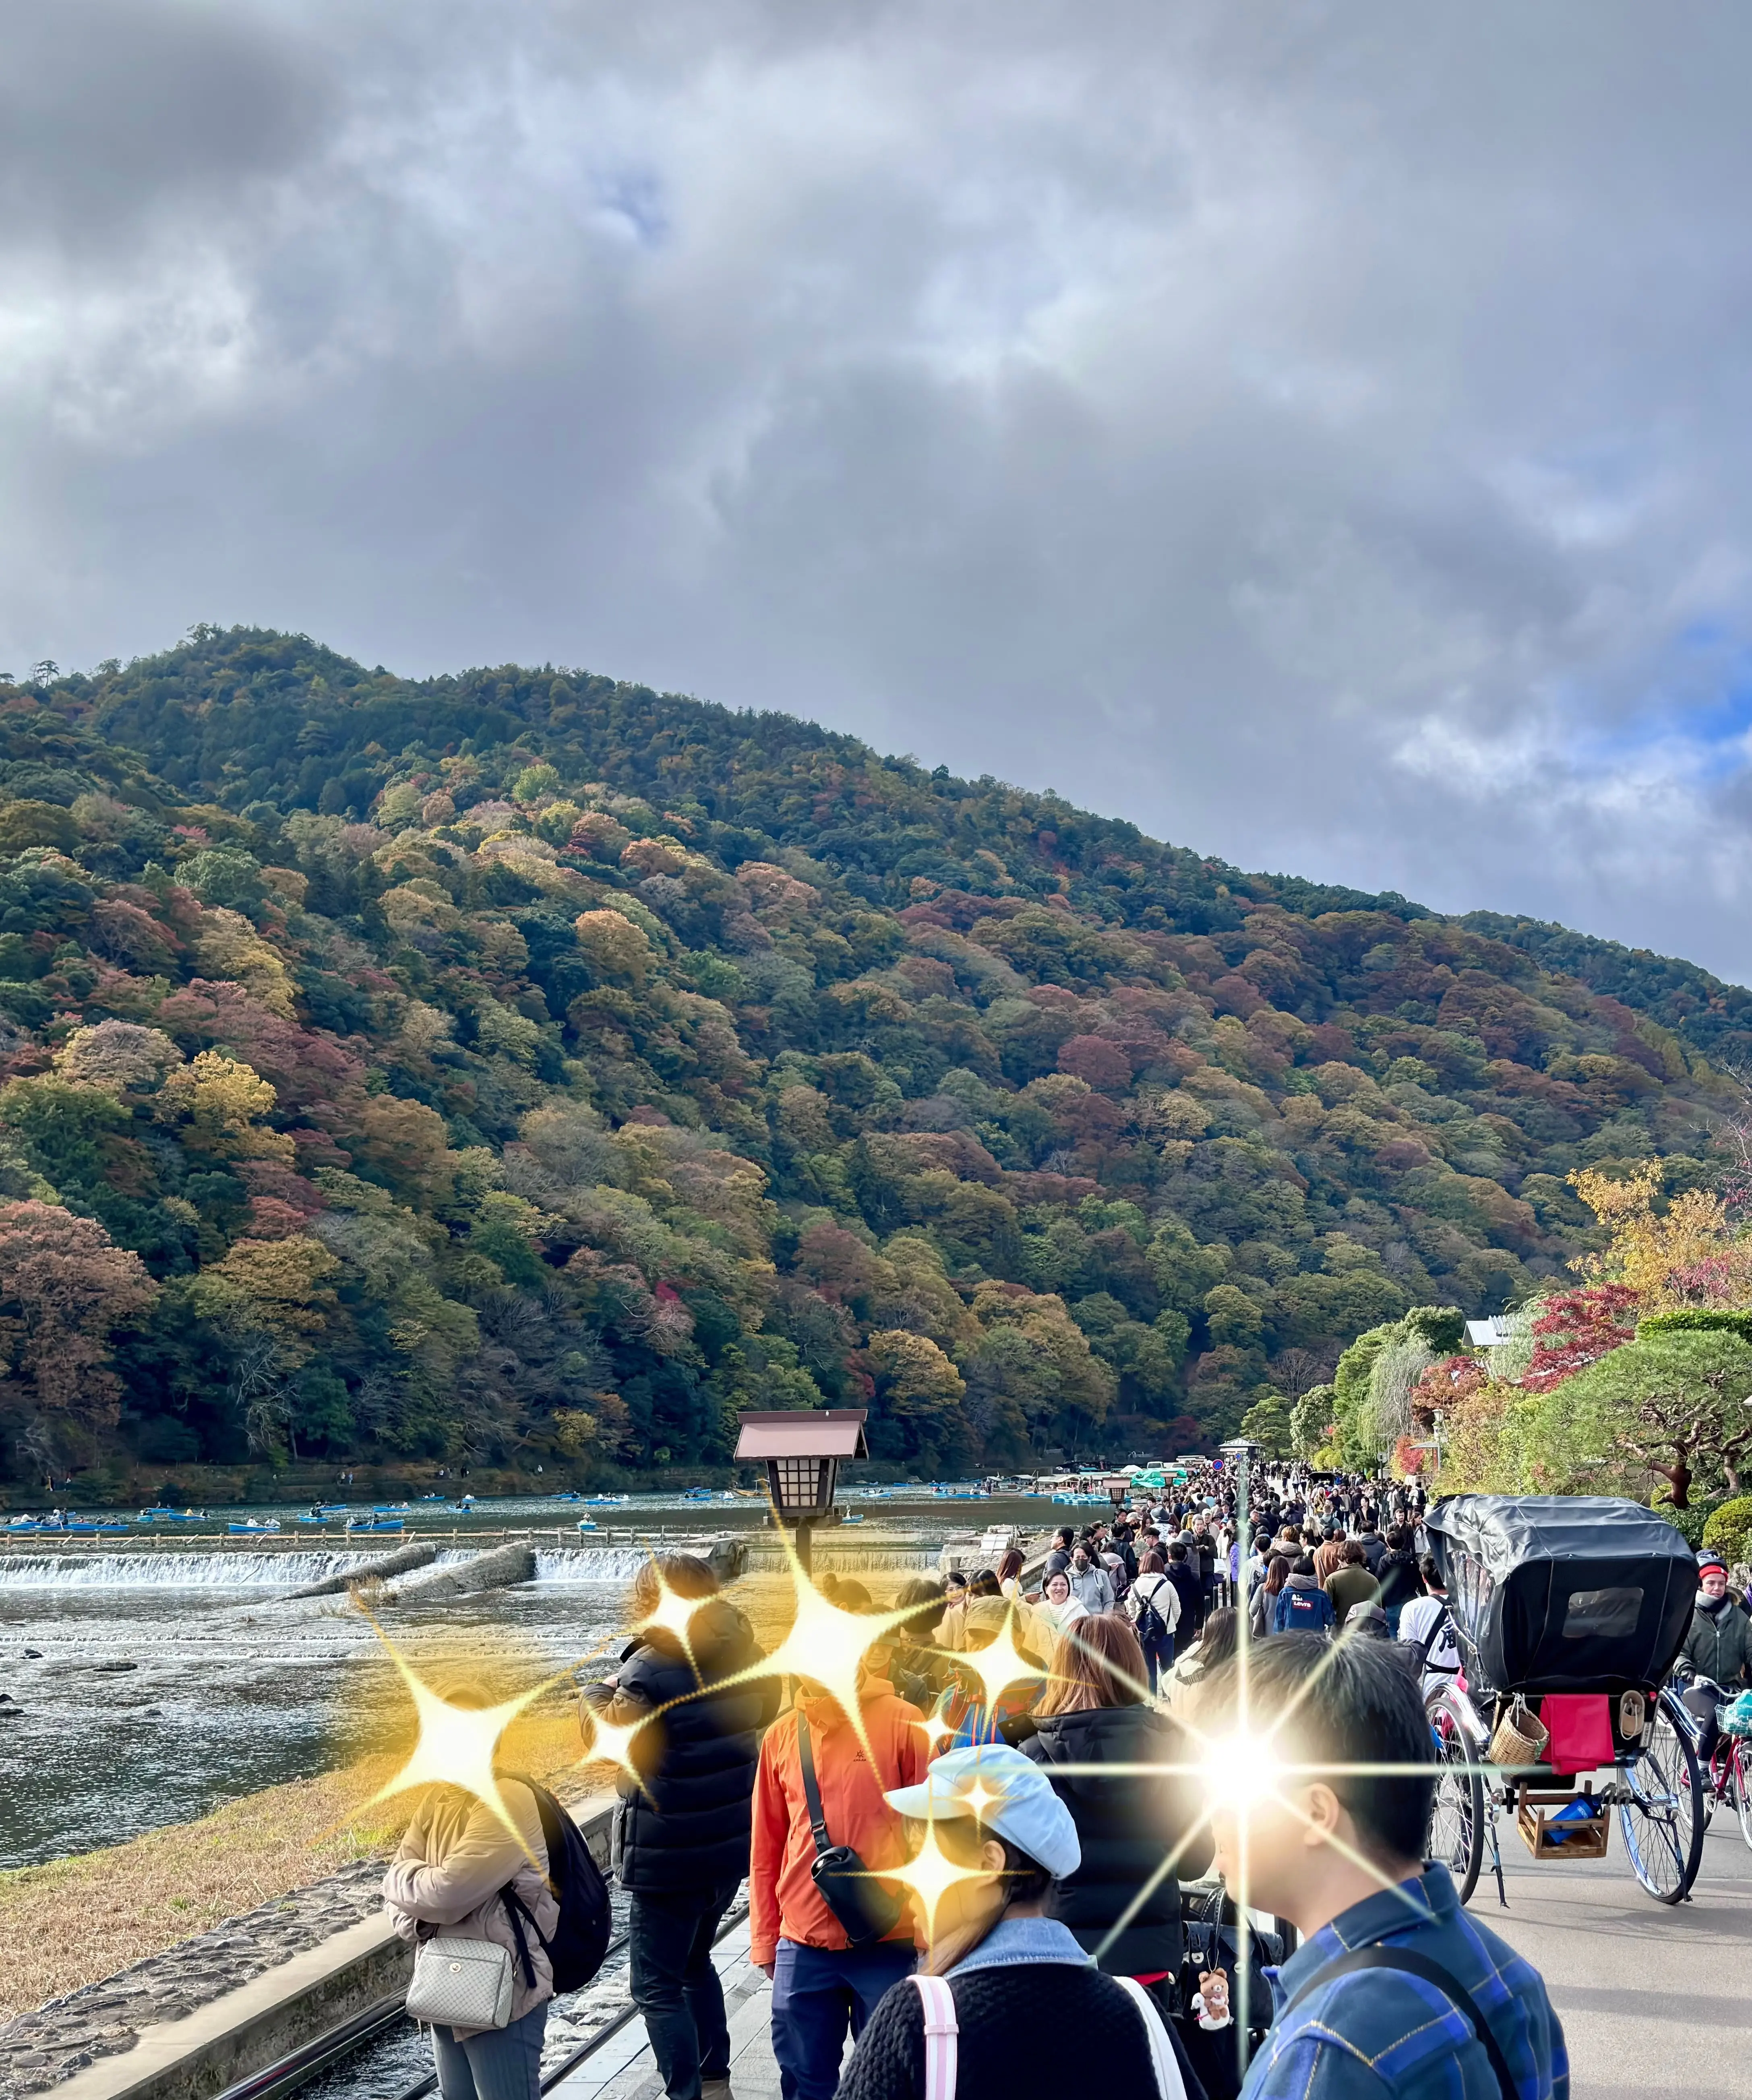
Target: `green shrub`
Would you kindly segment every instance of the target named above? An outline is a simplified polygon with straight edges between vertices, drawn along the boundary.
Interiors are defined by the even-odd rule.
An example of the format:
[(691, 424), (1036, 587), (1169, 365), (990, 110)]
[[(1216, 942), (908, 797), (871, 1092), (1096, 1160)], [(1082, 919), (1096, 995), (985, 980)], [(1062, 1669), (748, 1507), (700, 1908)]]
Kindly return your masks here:
[(1453, 1306), (1415, 1306), (1406, 1313), (1401, 1324), (1408, 1339), (1420, 1340), (1437, 1357), (1452, 1354), (1460, 1348), (1465, 1333), (1465, 1317), (1459, 1308)]
[(1731, 1563), (1747, 1560), (1749, 1554), (1749, 1542), (1752, 1542), (1752, 1497), (1742, 1495), (1719, 1503), (1710, 1512), (1702, 1527), (1699, 1543), (1721, 1551)]
[(1685, 1332), (1730, 1332), (1752, 1344), (1752, 1310), (1704, 1308), (1687, 1308), (1647, 1317), (1637, 1324), (1637, 1338), (1640, 1339), (1652, 1335)]

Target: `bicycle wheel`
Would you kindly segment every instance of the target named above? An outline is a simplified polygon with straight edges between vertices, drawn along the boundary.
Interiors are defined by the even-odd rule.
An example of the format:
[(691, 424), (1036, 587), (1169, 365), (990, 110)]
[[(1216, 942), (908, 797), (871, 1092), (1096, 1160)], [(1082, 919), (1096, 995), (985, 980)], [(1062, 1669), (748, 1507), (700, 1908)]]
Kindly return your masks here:
[(1700, 1864), (1705, 1829), (1703, 1779), (1688, 1732), (1671, 1716), (1665, 1694), (1657, 1705), (1644, 1745), (1637, 1758), (1621, 1767), (1624, 1791), (1620, 1807), (1626, 1850), (1634, 1873), (1644, 1889), (1660, 1903), (1675, 1905), (1688, 1894)]
[(1734, 1738), (1730, 1754), (1729, 1780), (1742, 1839), (1752, 1849), (1752, 1749), (1744, 1739)]
[(1476, 1757), (1459, 1717), (1444, 1691), (1432, 1693), (1426, 1706), (1440, 1767), (1426, 1849), (1428, 1858), (1447, 1866), (1461, 1904), (1465, 1904), (1475, 1890), (1481, 1869), (1485, 1843), (1485, 1792)]

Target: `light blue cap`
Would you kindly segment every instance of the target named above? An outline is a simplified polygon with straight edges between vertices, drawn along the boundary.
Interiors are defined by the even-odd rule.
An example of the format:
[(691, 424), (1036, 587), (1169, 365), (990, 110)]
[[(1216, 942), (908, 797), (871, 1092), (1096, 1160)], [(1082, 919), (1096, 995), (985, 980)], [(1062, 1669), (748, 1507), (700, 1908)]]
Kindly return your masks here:
[(1060, 1881), (1075, 1873), (1080, 1864), (1080, 1844), (1072, 1815), (1053, 1789), (1043, 1769), (1016, 1749), (1002, 1744), (956, 1749), (937, 1758), (921, 1783), (888, 1792), (884, 1798), (904, 1818), (921, 1821), (977, 1815), (989, 1832), (1002, 1837)]

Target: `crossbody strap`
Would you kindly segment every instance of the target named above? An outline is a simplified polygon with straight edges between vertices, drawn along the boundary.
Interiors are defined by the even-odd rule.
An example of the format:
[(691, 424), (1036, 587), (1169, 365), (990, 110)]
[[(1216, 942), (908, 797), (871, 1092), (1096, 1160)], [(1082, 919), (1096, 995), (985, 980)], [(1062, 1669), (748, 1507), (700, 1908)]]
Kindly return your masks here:
[(810, 1736), (805, 1718), (799, 1709), (797, 1718), (797, 1732), (802, 1781), (816, 1852), (819, 1856), (833, 1849), (824, 1820), (824, 1814), (814, 1762)]
[(1417, 1976), (1450, 1999), (1472, 2027), (1488, 2058), (1504, 2100), (1519, 2100), (1519, 2089), (1500, 2043), (1473, 1997), (1451, 1973), (1432, 1959), (1410, 1949), (1373, 1945), (1352, 1950), (1322, 1967), (1297, 1992), (1280, 2016), (1280, 2020), (1317, 1989), (1346, 1974), (1367, 1970), (1392, 1970)]
[(518, 1957), (523, 1969), (528, 1988), (534, 1989), (537, 1980), (523, 1927), (526, 1919), (551, 1961), (552, 1947), (540, 1930), (532, 1914), (527, 1911), (512, 1885), (509, 1883), (500, 1891), (516, 1945)]
[[(1432, 1666), (1430, 1660), (1433, 1649), (1445, 1630), (1451, 1628), (1452, 1623), (1449, 1607), (1445, 1600), (1432, 1623), (1429, 1632), (1419, 1644), (1420, 1672), (1430, 1670)], [(1453, 1674), (1446, 1665), (1434, 1666), (1446, 1674)]]
[(958, 2077), (959, 2028), (951, 1988), (943, 1977), (915, 1973), (907, 1979), (919, 1992), (923, 2014), (925, 2053), (924, 2100), (955, 2100)]
[(1185, 2086), (1180, 2067), (1158, 2009), (1145, 1987), (1132, 1977), (1122, 1976), (1114, 1979), (1134, 2001), (1144, 2022), (1154, 2068), (1158, 2100), (1185, 2100)]

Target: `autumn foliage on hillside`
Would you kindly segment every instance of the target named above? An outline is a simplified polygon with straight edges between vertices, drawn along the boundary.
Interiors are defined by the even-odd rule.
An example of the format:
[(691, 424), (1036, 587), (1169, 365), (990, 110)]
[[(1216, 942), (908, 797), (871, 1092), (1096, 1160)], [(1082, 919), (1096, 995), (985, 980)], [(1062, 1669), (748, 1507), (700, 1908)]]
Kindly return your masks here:
[(866, 1404), (876, 1454), (926, 1472), (1184, 1445), (1230, 1432), (1263, 1393), (1313, 1388), (1353, 1336), (1425, 1305), (1492, 1312), (1561, 1277), (1598, 1237), (1572, 1173), (1619, 1180), (1659, 1158), (1669, 1197), (1705, 1188), (1717, 1081), (1691, 1037), (1506, 945), (1404, 902), (1240, 872), (998, 781), (960, 782), (782, 717), (736, 715), (579, 673), (510, 668), (416, 684), (353, 664), (302, 638), (205, 629), (169, 655), (0, 693), (0, 1460), (16, 1480), (78, 1463), (399, 1460), (572, 1468), (579, 1478), (726, 1460), (738, 1408)]

